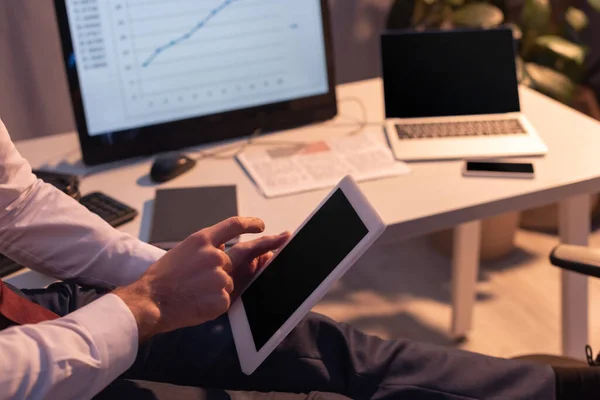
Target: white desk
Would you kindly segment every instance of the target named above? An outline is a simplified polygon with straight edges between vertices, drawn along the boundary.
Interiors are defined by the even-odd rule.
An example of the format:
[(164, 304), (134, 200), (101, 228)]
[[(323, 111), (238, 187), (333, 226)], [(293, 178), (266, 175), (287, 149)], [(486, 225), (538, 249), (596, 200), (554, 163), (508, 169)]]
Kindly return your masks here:
[[(413, 164), (411, 175), (364, 183), (361, 187), (389, 226), (381, 241), (402, 240), (455, 226), (455, 253), (453, 263), (453, 312), (452, 333), (458, 337), (466, 335), (471, 326), (478, 267), (478, 243), (481, 219), (513, 210), (520, 210), (560, 201), (562, 217), (560, 227), (562, 241), (566, 243), (585, 245), (590, 231), (588, 194), (600, 191), (600, 124), (562, 105), (524, 87), (521, 91), (523, 108), (550, 148), (549, 156), (535, 160), (538, 177), (534, 180), (466, 179), (461, 177), (461, 162), (456, 161)], [(17, 143), (18, 147), (35, 167), (45, 166), (87, 175), (82, 184), (82, 192), (103, 191), (143, 211), (143, 215), (122, 229), (146, 241), (149, 232), (150, 210), (156, 186), (151, 185), (147, 177), (151, 162), (149, 158), (88, 170), (81, 166), (76, 134), (67, 134)], [(267, 233), (277, 233), (284, 230), (293, 230), (320, 201), (327, 191), (325, 190), (270, 200), (263, 197), (234, 161), (209, 159), (201, 162), (193, 171), (160, 187), (180, 187), (204, 185), (234, 184), (238, 186), (240, 214), (262, 217), (267, 225)], [(562, 289), (563, 301), (563, 350), (566, 355), (581, 357), (588, 333), (587, 279), (570, 273), (564, 273)], [(369, 121), (382, 121), (384, 110), (381, 80), (371, 80), (338, 87), (339, 98), (360, 97), (367, 106)], [(352, 128), (326, 124), (265, 137), (260, 140), (280, 139), (306, 141), (329, 135), (341, 135)], [(31, 272), (12, 279), (17, 285), (36, 286), (45, 281)], [(360, 117), (359, 108), (350, 102), (344, 102), (341, 108), (342, 115)]]

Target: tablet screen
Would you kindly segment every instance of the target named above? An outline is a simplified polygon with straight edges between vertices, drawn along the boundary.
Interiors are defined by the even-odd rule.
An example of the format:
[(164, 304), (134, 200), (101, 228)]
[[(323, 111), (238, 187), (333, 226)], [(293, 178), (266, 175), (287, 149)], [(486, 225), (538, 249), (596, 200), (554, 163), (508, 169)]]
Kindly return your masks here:
[(265, 270), (242, 295), (243, 303), (256, 348), (259, 351), (277, 331), (339, 264), (369, 233), (368, 229), (354, 209), (342, 190), (338, 189), (305, 225)]

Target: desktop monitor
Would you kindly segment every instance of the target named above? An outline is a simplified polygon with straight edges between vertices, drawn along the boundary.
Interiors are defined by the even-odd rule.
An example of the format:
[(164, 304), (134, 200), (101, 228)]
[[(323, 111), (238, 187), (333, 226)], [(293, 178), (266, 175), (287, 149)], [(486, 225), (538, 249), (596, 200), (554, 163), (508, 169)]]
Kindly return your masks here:
[(285, 129), (333, 118), (337, 114), (331, 33), (327, 0), (176, 0), (166, 1), (144, 0), (54, 0), (74, 113), (85, 163), (91, 165), (249, 135), (257, 129), (268, 131)]

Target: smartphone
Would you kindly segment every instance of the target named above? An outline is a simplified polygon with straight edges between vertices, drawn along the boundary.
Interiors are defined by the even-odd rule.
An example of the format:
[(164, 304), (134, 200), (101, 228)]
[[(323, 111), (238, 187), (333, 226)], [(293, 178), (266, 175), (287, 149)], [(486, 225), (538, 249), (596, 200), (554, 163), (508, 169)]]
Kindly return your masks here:
[(533, 179), (535, 175), (534, 165), (530, 163), (502, 162), (467, 160), (465, 163), (463, 170), (463, 176), (482, 177), (518, 178), (527, 179)]

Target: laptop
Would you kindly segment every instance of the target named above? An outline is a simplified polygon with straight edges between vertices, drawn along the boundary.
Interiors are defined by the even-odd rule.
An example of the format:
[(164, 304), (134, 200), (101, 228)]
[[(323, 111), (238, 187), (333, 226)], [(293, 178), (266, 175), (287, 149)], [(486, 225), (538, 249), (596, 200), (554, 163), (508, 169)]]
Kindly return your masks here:
[(382, 35), (382, 56), (386, 117), (385, 131), (397, 159), (407, 161), (543, 155), (547, 152), (547, 147), (521, 111), (515, 59), (515, 43), (510, 29), (404, 32), (389, 32)]

